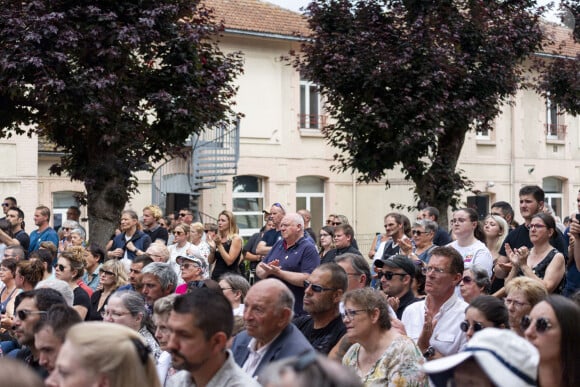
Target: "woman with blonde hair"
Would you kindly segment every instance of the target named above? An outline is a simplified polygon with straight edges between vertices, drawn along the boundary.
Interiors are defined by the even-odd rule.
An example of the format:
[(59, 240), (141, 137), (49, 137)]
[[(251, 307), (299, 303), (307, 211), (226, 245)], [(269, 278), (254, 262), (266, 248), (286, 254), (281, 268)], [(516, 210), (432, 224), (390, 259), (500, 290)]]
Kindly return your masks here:
[(137, 332), (123, 325), (100, 322), (88, 322), (74, 325), (67, 333), (65, 342), (59, 353), (54, 370), (46, 381), (46, 385), (50, 387), (76, 387), (98, 385), (113, 387), (135, 386), (144, 387), (160, 387), (159, 379), (157, 375), (154, 361), (149, 350)]
[(127, 282), (127, 275), (122, 263), (116, 260), (107, 260), (99, 269), (99, 289), (92, 294), (91, 299), (92, 308), (90, 313), (89, 320), (102, 320), (104, 312), (110, 296), (121, 286), (125, 285)]
[(483, 229), (485, 237), (485, 242), (486, 246), (492, 255), (493, 260), (495, 264), (499, 255), (499, 251), (501, 248), (506, 237), (509, 232), (509, 226), (505, 220), (501, 216), (495, 215), (488, 215), (485, 219), (483, 225)]
[(66, 251), (62, 253), (58, 259), (55, 271), (55, 277), (68, 283), (74, 294), (73, 307), (79, 314), (83, 320), (87, 319), (91, 308), (90, 295), (83, 288), (79, 286), (78, 282), (82, 277), (84, 273), (84, 265), (83, 252), (77, 249), (84, 250), (83, 248), (73, 247), (69, 247)]
[(190, 225), (190, 241), (193, 246), (197, 247), (200, 254), (207, 263), (212, 252), (212, 249), (206, 241), (203, 241), (204, 227), (202, 223), (197, 222)]
[(211, 279), (218, 281), (222, 275), (228, 272), (240, 273), (239, 265), (242, 255), (242, 239), (238, 234), (239, 230), (234, 216), (232, 212), (225, 210), (219, 213), (218, 222), (218, 232), (214, 238), (216, 249), (214, 256), (209, 258), (209, 264), (216, 263), (212, 272)]

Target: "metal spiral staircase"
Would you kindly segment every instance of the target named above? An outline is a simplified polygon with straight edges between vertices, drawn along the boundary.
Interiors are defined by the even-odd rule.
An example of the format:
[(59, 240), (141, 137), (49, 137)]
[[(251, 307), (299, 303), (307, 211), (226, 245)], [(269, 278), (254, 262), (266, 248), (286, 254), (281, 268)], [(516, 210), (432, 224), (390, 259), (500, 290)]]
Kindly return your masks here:
[(219, 124), (198, 134), (191, 135), (185, 145), (191, 147), (191, 153), (185, 158), (173, 158), (160, 165), (154, 172), (152, 178), (152, 202), (164, 209), (167, 195), (171, 193), (178, 194), (185, 194), (193, 196), (199, 196), (202, 190), (215, 188), (217, 183), (227, 181), (226, 177), (237, 174), (237, 165), (239, 158), (239, 119), (232, 124)]

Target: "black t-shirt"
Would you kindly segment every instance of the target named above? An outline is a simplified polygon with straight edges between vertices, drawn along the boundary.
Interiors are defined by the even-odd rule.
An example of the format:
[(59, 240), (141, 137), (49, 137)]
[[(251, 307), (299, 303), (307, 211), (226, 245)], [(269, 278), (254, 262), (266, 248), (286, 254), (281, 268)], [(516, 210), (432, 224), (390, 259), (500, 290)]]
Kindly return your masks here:
[(383, 252), (382, 259), (384, 260), (394, 255), (401, 254), (400, 246), (398, 245), (395, 246), (395, 244), (393, 240), (389, 240), (386, 244)]
[(85, 318), (85, 322), (90, 320), (91, 312), (91, 302), (90, 298), (85, 290), (80, 287), (76, 287), (73, 291), (74, 298), (73, 302), (73, 306), (79, 305), (84, 307), (87, 309), (87, 313)]
[(154, 230), (152, 231), (148, 230), (144, 230), (144, 231), (151, 239), (152, 243), (159, 239), (163, 240), (167, 246), (169, 237), (168, 232), (164, 227), (159, 226)]
[(24, 250), (25, 251), (25, 255), (28, 256), (28, 251), (30, 243), (30, 238), (28, 234), (23, 230), (21, 230), (14, 234), (14, 238), (18, 240), (21, 246)]
[(328, 354), (346, 332), (346, 329), (340, 314), (325, 327), (320, 329), (313, 329), (314, 321), (310, 315), (304, 315), (306, 316), (301, 316), (294, 319), (294, 323), (316, 350), (321, 353)]
[[(519, 248), (525, 246), (531, 248), (533, 245), (529, 237), (529, 230), (524, 223), (510, 232), (505, 239), (499, 252), (500, 255), (507, 256), (505, 249), (505, 244), (508, 243), (512, 249)], [(566, 257), (567, 260), (568, 253), (565, 242), (561, 233), (559, 230), (556, 230), (556, 236), (554, 239), (550, 240), (550, 244)]]
[(452, 239), (448, 232), (443, 229), (442, 227), (438, 227), (433, 240), (433, 244), (439, 246), (445, 246), (453, 241), (452, 240)]

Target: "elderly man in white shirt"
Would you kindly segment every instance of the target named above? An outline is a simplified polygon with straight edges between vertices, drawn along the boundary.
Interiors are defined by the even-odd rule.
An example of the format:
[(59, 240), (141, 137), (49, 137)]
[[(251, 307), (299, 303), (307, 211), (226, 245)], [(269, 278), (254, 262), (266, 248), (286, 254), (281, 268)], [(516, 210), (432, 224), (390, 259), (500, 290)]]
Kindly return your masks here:
[(466, 344), (466, 335), (459, 328), (460, 323), (465, 319), (465, 310), (468, 304), (458, 298), (454, 293), (455, 287), (461, 279), (464, 268), (463, 260), (460, 254), (454, 249), (450, 247), (438, 247), (433, 250), (429, 263), (424, 269), (426, 276), (426, 282), (425, 289), (427, 296), (425, 300), (409, 305), (403, 314), (402, 321), (408, 335), (415, 341), (427, 360), (457, 353)]

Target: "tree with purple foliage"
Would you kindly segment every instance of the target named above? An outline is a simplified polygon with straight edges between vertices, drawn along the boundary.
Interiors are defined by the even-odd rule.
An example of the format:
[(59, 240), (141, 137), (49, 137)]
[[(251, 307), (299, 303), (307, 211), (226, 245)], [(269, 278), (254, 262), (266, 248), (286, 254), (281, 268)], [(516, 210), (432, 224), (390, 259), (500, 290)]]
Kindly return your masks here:
[[(378, 181), (386, 176), (388, 170), (400, 168), (406, 179), (413, 182), (415, 198), (422, 203), (437, 207), (445, 215), (449, 205), (457, 206), (460, 191), (470, 184), (456, 167), (467, 131), (477, 126), (482, 130), (492, 129), (493, 119), (499, 114), (501, 106), (521, 85), (524, 60), (541, 48), (542, 34), (539, 24), (539, 17), (543, 9), (535, 9), (536, 1), (440, 0), (433, 1), (415, 0), (315, 0), (305, 9), (313, 36), (305, 43), (295, 62), (303, 76), (318, 84), (328, 103), (326, 108), (335, 122), (322, 130), (329, 143), (341, 151), (335, 155), (335, 169), (339, 171), (357, 170), (363, 182)], [(439, 222), (446, 225), (447, 219), (444, 215)]]
[[(556, 104), (564, 110), (573, 115), (580, 115), (580, 52), (573, 57), (562, 55), (556, 48), (554, 53), (555, 57), (545, 63), (542, 69), (541, 80), (539, 89), (549, 95), (550, 99)], [(580, 43), (580, 0), (563, 0), (562, 5), (564, 9), (570, 12), (573, 29), (573, 38), (576, 43)]]
[(212, 19), (212, 11), (202, 6), (199, 1), (183, 0), (99, 0), (88, 2), (64, 0), (33, 0), (16, 2), (4, 1), (0, 10), (0, 136), (27, 133), (35, 133), (52, 141), (65, 154), (59, 162), (51, 167), (51, 172), (57, 174), (65, 173), (73, 180), (83, 181), (86, 189), (91, 240), (104, 244), (117, 225), (122, 210), (132, 194), (137, 190), (136, 171), (152, 170), (152, 165), (168, 156), (178, 154), (189, 136), (219, 122), (234, 119), (230, 107), (236, 91), (233, 80), (241, 71), (241, 59), (238, 53), (226, 55), (219, 50), (216, 40), (224, 27)]

